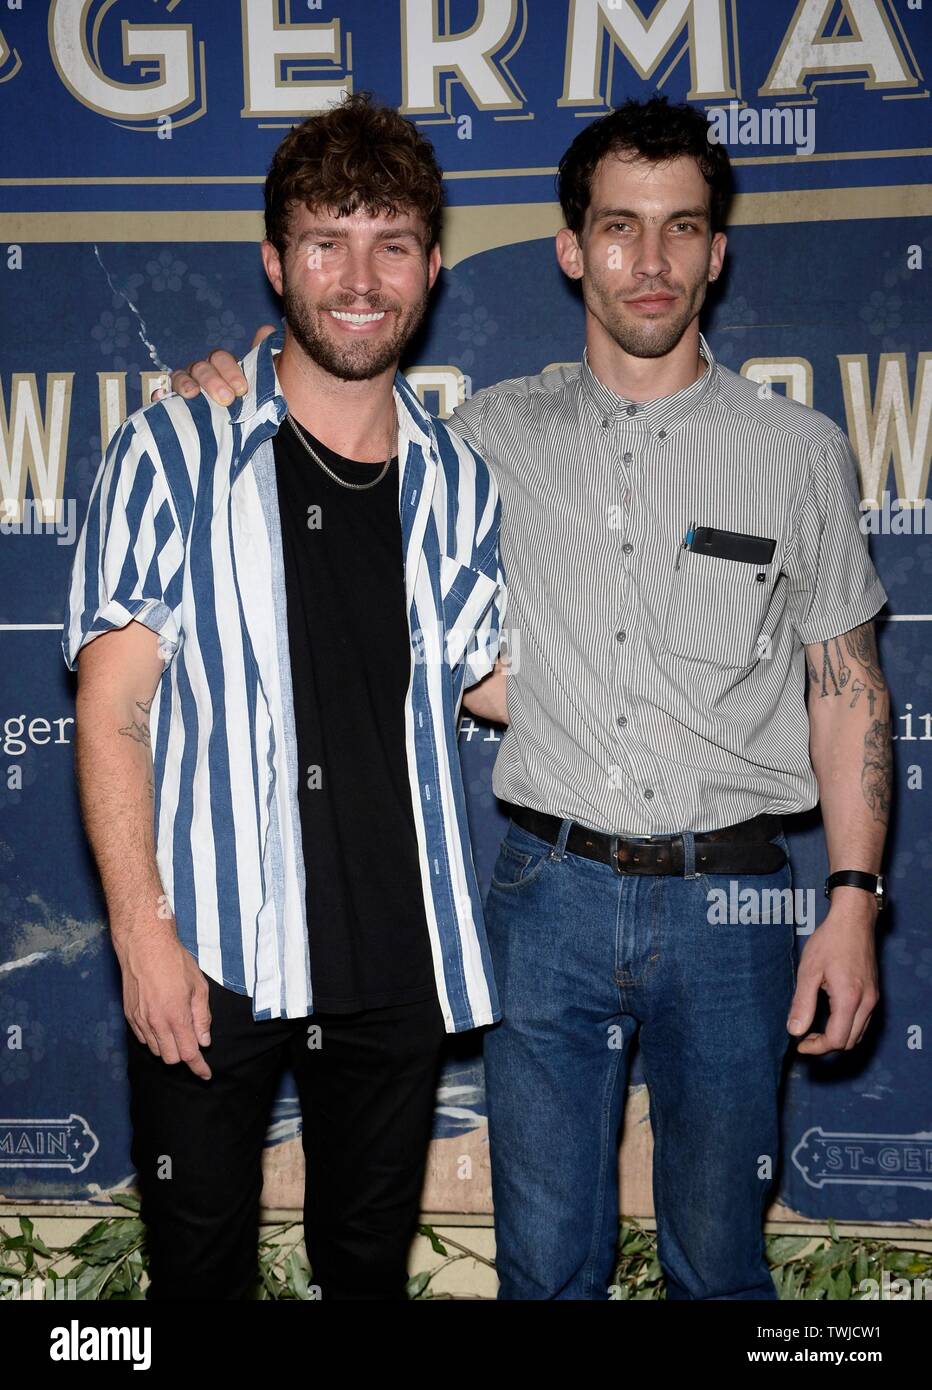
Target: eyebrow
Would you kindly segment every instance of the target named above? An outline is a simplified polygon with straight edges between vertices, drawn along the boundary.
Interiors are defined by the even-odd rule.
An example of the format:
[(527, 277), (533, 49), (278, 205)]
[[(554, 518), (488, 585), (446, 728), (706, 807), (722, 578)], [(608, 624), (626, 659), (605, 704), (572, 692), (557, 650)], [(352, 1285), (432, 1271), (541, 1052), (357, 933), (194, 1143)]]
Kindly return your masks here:
[[(345, 227), (320, 224), (305, 229), (298, 238), (299, 243), (314, 238), (326, 238), (336, 240), (346, 240), (348, 233)], [(420, 242), (421, 238), (414, 229), (387, 229), (382, 229), (376, 234), (378, 240), (386, 240), (391, 241), (403, 239), (408, 239)]]
[[(593, 220), (604, 220), (610, 218), (626, 218), (636, 221), (643, 221), (644, 219), (641, 214), (634, 210), (621, 208), (603, 208), (593, 214)], [(667, 221), (688, 218), (699, 220), (708, 220), (708, 212), (704, 207), (680, 209), (667, 215), (660, 220)]]

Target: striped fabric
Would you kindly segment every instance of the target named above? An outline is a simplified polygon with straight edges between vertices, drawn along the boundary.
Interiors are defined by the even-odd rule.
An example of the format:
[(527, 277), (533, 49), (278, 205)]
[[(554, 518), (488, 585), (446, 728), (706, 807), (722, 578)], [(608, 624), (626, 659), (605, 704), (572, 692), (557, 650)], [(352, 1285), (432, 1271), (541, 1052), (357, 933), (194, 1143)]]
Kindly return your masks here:
[[(803, 645), (834, 637), (872, 618), (887, 600), (858, 525), (859, 492), (849, 440), (829, 418), (722, 367), (700, 334), (707, 369), (696, 382), (667, 397), (640, 404), (617, 398), (594, 376), (587, 361), (488, 387), (457, 408), (450, 422), (476, 444), (496, 474), (502, 499), (502, 557), (508, 581), (511, 644), (518, 658), (507, 685), (510, 722), (495, 765), (492, 787), (500, 797), (611, 833), (643, 836), (719, 828), (765, 812), (794, 812), (816, 805), (819, 790), (809, 756)], [(775, 539), (771, 563), (758, 565), (680, 549), (691, 523)]]
[[(166, 666), (151, 707), (157, 861), (165, 892), (174, 909), (179, 938), (209, 977), (252, 998), (254, 1018), (302, 1017), (313, 1011), (297, 791), (298, 766), (272, 439), (287, 410), (272, 361), (284, 341), (281, 329), (250, 354), (243, 364), (250, 390), (227, 408), (202, 394), (189, 401), (174, 394), (131, 416), (113, 438), (98, 474), (75, 556), (62, 639), (64, 658), (72, 670), (84, 642), (135, 619), (158, 633)], [(500, 501), (491, 472), (468, 444), (425, 411), (400, 372), (394, 390), (399, 426), (399, 501), (412, 648), (411, 679), (405, 707), (406, 752), (438, 994), (449, 1033), (462, 1031), (499, 1018), (469, 838), (455, 729), (463, 691), (493, 667), (506, 600), (498, 553)]]

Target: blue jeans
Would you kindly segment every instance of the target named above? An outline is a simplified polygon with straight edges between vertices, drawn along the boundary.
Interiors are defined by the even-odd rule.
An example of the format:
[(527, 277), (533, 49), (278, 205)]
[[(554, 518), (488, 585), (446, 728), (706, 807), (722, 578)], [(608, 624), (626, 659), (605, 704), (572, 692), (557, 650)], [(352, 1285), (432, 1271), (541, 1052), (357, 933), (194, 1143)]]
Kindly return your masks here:
[(771, 911), (778, 921), (710, 923), (710, 892), (791, 889), (790, 865), (768, 875), (707, 875), (694, 872), (692, 835), (687, 835), (685, 875), (620, 875), (609, 865), (564, 852), (570, 822), (565, 820), (556, 846), (511, 823), (492, 873), (485, 918), (504, 1018), (486, 1033), (484, 1051), (500, 1299), (609, 1299), (618, 1231), (618, 1148), (632, 1038), (638, 1030), (654, 1140), (653, 1185), (659, 1256), (669, 1299), (776, 1299), (764, 1251), (762, 1221), (778, 1157), (778, 1090), (789, 1037), (785, 1027), (795, 982), (793, 913)]

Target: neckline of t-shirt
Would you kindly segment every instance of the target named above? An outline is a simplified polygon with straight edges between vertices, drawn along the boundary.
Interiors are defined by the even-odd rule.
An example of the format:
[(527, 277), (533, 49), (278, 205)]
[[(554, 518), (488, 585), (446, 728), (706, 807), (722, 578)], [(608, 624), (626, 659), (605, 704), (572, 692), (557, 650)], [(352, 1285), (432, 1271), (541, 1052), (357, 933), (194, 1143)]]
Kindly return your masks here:
[[(343, 471), (351, 478), (364, 478), (374, 476), (384, 465), (384, 459), (381, 463), (351, 459), (337, 453), (315, 436), (304, 426), (299, 426), (315, 451), (320, 454), (326, 464), (336, 471)], [(398, 462), (398, 455), (394, 454), (391, 460), (391, 465), (396, 466)], [(295, 438), (294, 443), (300, 449), (300, 443)]]

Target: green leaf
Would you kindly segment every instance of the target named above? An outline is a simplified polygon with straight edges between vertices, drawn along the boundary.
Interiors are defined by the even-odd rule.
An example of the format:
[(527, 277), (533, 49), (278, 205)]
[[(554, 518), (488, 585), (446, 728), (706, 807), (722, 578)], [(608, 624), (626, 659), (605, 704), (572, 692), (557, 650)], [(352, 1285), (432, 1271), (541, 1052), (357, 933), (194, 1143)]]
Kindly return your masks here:
[(432, 1226), (423, 1225), (419, 1227), (419, 1234), (428, 1239), (434, 1253), (444, 1257), (448, 1256), (448, 1251)]
[(432, 1271), (423, 1271), (408, 1279), (406, 1286), (406, 1294), (409, 1299), (418, 1299), (427, 1287), (432, 1276)]
[(109, 1222), (99, 1223), (76, 1242), (72, 1249), (74, 1254), (89, 1264), (96, 1265), (115, 1262), (118, 1258), (140, 1244), (144, 1237), (144, 1226), (138, 1219), (118, 1218)]
[(140, 1208), (140, 1198), (135, 1194), (125, 1190), (110, 1192), (110, 1199), (114, 1204), (132, 1211), (138, 1212)]
[(80, 1267), (80, 1271), (77, 1275), (77, 1280), (75, 1296), (79, 1300), (99, 1301), (100, 1297), (100, 1292), (110, 1273), (110, 1267), (99, 1268), (86, 1266)]
[(775, 1236), (767, 1241), (767, 1256), (772, 1266), (782, 1264), (792, 1258), (805, 1248), (810, 1241), (810, 1236)]
[(298, 1250), (294, 1249), (290, 1252), (283, 1265), (286, 1281), (297, 1298), (304, 1301), (308, 1300), (308, 1293), (310, 1281), (310, 1267), (306, 1259)]

